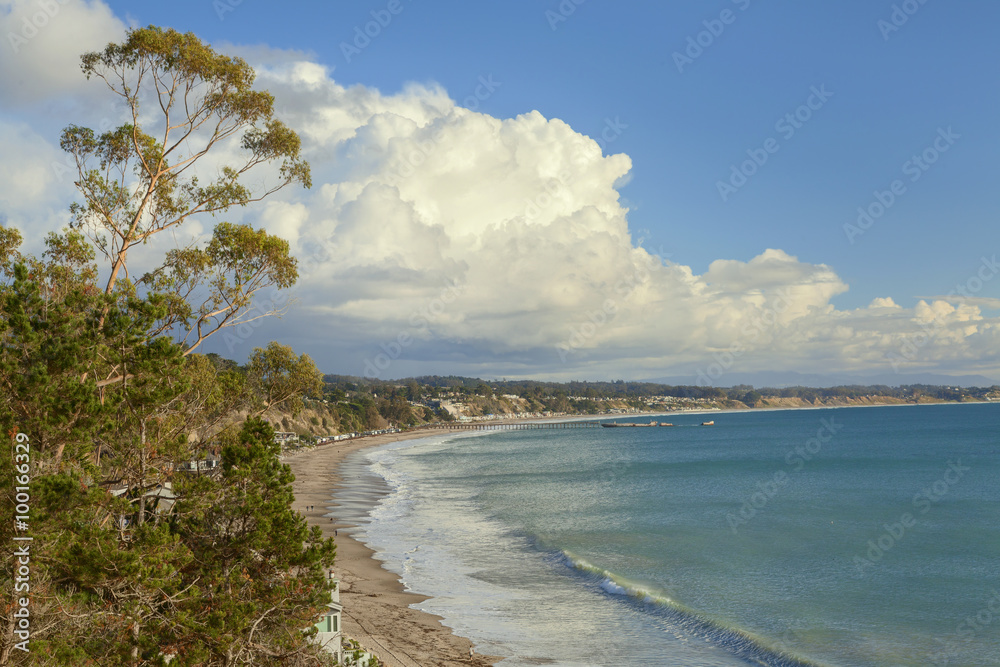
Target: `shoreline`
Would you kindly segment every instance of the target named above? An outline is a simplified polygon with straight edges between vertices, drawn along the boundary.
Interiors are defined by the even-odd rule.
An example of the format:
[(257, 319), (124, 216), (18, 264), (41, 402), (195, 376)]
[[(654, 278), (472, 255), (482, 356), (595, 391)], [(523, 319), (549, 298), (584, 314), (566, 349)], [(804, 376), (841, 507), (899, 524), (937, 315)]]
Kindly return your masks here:
[[(348, 456), (359, 451), (402, 441), (417, 440), (462, 433), (446, 427), (434, 427), (330, 443), (282, 457), (295, 475), (293, 508), (304, 516), (310, 526), (319, 526), (326, 537), (334, 537), (334, 531), (345, 530), (336, 536), (337, 554), (333, 573), (341, 580), (341, 600), (344, 606), (343, 629), (345, 635), (354, 639), (390, 667), (480, 665), (496, 665), (504, 657), (475, 654), (471, 659), (468, 651), (475, 646), (470, 639), (456, 635), (452, 629), (442, 623), (442, 617), (410, 607), (431, 598), (407, 591), (397, 575), (385, 568), (373, 550), (351, 535), (356, 524), (338, 516), (333, 504), (333, 494), (342, 484), (342, 464)], [(744, 409), (717, 409), (638, 413), (623, 415), (566, 415), (558, 417), (490, 420), (487, 424), (534, 421), (545, 422), (674, 416), (679, 414), (734, 413), (757, 411), (811, 410), (856, 407), (889, 407), (893, 406), (966, 404), (962, 402), (931, 402), (915, 404), (900, 403), (824, 406), (780, 406)], [(373, 495), (381, 494), (381, 489), (372, 488)]]
[(319, 526), (326, 537), (335, 537), (337, 548), (334, 573), (340, 580), (344, 635), (354, 639), (389, 667), (439, 666), (446, 667), (475, 665), (482, 667), (496, 664), (502, 657), (476, 654), (470, 658), (471, 640), (457, 635), (441, 622), (442, 618), (409, 606), (430, 598), (406, 591), (398, 576), (385, 568), (372, 549), (342, 530), (355, 526), (336, 517), (336, 508), (328, 509), (333, 503), (333, 494), (342, 482), (340, 465), (348, 455), (361, 450), (401, 441), (427, 438), (456, 432), (443, 427), (400, 433), (380, 435), (327, 444), (284, 457), (282, 461), (290, 466), (295, 477), (293, 508), (305, 517), (310, 527)]

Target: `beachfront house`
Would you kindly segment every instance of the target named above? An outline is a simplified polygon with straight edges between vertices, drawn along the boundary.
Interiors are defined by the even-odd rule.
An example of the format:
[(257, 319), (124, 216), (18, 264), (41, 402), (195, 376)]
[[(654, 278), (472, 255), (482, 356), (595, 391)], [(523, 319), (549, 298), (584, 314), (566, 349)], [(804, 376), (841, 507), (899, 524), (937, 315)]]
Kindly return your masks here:
[(328, 609), (316, 626), (319, 631), (315, 638), (328, 652), (334, 655), (339, 663), (343, 665), (344, 659), (342, 644), (343, 640), (342, 629), (342, 606), (340, 602), (340, 582), (331, 575), (331, 582), (333, 586), (331, 593), (331, 600), (327, 605)]
[[(331, 600), (327, 605), (328, 609), (322, 618), (315, 626), (319, 631), (314, 638), (322, 647), (336, 658), (338, 664), (356, 667), (366, 667), (372, 663), (374, 656), (360, 647), (357, 641), (345, 638), (342, 629), (342, 613), (343, 609), (340, 599), (340, 581), (334, 577), (331, 571), (330, 578), (332, 584), (331, 595)], [(345, 651), (345, 640), (349, 645)]]

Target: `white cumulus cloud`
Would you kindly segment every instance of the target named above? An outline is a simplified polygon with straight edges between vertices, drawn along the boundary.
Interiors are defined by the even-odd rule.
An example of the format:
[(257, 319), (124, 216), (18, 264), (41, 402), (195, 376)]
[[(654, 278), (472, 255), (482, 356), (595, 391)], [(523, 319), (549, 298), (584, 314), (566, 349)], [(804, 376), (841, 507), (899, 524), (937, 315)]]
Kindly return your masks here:
[[(998, 321), (981, 313), (996, 304), (984, 299), (945, 297), (921, 300), (909, 308), (886, 296), (862, 308), (840, 311), (833, 300), (849, 288), (830, 265), (805, 262), (779, 248), (758, 248), (741, 258), (719, 258), (699, 275), (677, 258), (664, 259), (641, 247), (633, 236), (620, 190), (633, 168), (627, 154), (604, 155), (599, 144), (562, 121), (530, 110), (513, 118), (497, 118), (459, 106), (439, 84), (411, 84), (392, 95), (360, 85), (346, 87), (335, 82), (335, 72), (299, 54), (254, 47), (243, 52), (259, 70), (258, 84), (274, 93), (279, 116), (300, 133), (315, 185), (311, 191), (283, 191), (277, 198), (229, 217), (249, 221), (289, 240), (301, 266), (296, 302), (285, 318), (215, 343), (217, 350), (237, 358), (274, 337), (313, 355), (326, 371), (389, 377), (432, 372), (568, 378), (646, 377), (704, 371), (714, 380), (730, 371), (787, 370), (840, 372), (884, 369), (990, 372), (998, 368)], [(58, 228), (66, 217), (51, 210), (54, 190), (70, 187), (51, 168), (60, 151), (30, 121), (0, 116), (0, 197), (8, 225), (43, 221), (31, 231)], [(0, 83), (15, 89), (7, 108), (79, 92), (78, 54), (121, 36), (125, 28), (100, 4), (66, 0), (47, 29), (22, 48), (40, 49), (62, 35), (57, 18), (74, 15), (85, 29), (85, 38), (54, 44), (53, 60), (0, 65)], [(10, 31), (30, 8), (26, 2), (0, 0), (0, 23)], [(184, 234), (205, 234), (213, 222), (193, 221)], [(16, 79), (52, 66), (59, 74), (38, 74), (29, 87)], [(213, 166), (234, 155), (226, 146)]]
[(890, 298), (877, 299), (866, 309), (838, 311), (831, 301), (849, 288), (830, 266), (803, 262), (780, 249), (763, 249), (746, 260), (718, 259), (700, 276), (679, 262), (665, 261), (635, 244), (618, 189), (631, 172), (631, 160), (624, 154), (604, 156), (597, 142), (534, 110), (505, 120), (460, 107), (438, 86), (413, 84), (395, 94), (337, 84), (331, 71), (312, 63), (281, 60), (277, 66), (261, 68), (261, 84), (275, 94), (286, 120), (303, 134), (318, 186), (305, 197), (307, 219), (296, 218), (294, 235), (299, 253), (322, 261), (307, 261), (299, 287), (302, 340), (327, 345), (331, 367), (356, 374), (375, 368), (384, 376), (460, 369), (498, 374), (589, 377), (648, 376), (728, 358), (742, 369), (884, 370), (910, 339), (923, 331), (930, 310), (941, 324), (906, 363), (930, 367), (942, 360), (958, 360), (957, 343), (970, 360), (986, 345), (985, 327), (993, 327), (971, 303), (946, 311), (944, 301), (903, 309)]

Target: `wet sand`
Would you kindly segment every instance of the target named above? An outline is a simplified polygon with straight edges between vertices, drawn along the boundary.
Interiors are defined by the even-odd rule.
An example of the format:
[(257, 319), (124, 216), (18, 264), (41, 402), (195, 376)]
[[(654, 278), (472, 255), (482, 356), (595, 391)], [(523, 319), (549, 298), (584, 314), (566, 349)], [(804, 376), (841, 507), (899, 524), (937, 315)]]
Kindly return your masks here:
[(493, 665), (502, 658), (477, 654), (470, 659), (471, 640), (454, 635), (452, 630), (441, 623), (441, 617), (411, 608), (411, 604), (419, 603), (428, 597), (406, 592), (396, 575), (383, 567), (381, 562), (373, 557), (373, 551), (346, 533), (344, 529), (354, 526), (337, 518), (335, 508), (333, 521), (327, 516), (333, 493), (341, 483), (340, 464), (346, 456), (358, 450), (407, 439), (423, 438), (450, 433), (447, 429), (423, 429), (413, 432), (375, 436), (328, 444), (283, 457), (295, 475), (293, 508), (306, 516), (310, 526), (320, 526), (327, 536), (333, 537), (336, 529), (337, 552), (334, 573), (341, 581), (344, 633), (378, 656), (386, 665), (403, 667)]

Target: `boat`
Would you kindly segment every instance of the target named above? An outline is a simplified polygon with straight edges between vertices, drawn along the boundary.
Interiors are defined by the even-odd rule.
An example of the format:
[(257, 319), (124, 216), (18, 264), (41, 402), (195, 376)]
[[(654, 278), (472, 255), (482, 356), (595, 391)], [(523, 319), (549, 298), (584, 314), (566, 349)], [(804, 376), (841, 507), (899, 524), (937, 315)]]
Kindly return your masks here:
[(709, 421), (703, 422), (700, 424), (703, 426), (709, 426), (714, 425), (714, 419), (713, 421)]
[(674, 424), (672, 423), (662, 422), (658, 425), (662, 427), (667, 427), (674, 426)]

